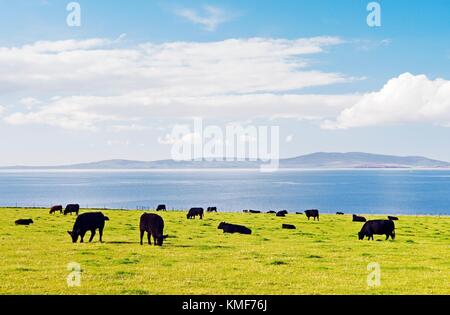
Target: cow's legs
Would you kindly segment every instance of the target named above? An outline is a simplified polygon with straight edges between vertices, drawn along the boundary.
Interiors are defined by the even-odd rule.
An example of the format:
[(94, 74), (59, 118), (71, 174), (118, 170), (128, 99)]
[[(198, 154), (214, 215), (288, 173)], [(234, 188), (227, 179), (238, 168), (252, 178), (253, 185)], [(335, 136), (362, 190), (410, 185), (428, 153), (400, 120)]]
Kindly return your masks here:
[(151, 233), (149, 232), (147, 232), (148, 244), (151, 245), (152, 245), (151, 242)]
[(140, 244), (143, 245), (143, 239), (145, 231), (143, 230), (141, 230), (140, 233)]
[(92, 241), (96, 233), (96, 231), (95, 230), (91, 230), (91, 235), (89, 241), (89, 242), (93, 242)]
[(84, 241), (84, 237), (86, 233), (86, 231), (83, 231), (80, 235), (81, 240), (80, 241), (82, 244)]
[(103, 234), (103, 228), (99, 228), (99, 230), (100, 242), (103, 243), (103, 238), (102, 240)]

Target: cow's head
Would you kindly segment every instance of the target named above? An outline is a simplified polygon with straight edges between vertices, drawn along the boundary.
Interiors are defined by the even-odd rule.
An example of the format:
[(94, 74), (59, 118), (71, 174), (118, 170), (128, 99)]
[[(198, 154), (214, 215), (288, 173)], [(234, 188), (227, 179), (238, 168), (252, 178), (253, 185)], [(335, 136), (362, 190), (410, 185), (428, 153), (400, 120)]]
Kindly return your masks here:
[(79, 233), (75, 231), (67, 231), (70, 236), (71, 236), (73, 244), (74, 243), (76, 243), (78, 239)]
[(157, 244), (158, 246), (162, 246), (164, 241), (164, 239), (168, 238), (168, 235), (160, 235), (159, 237), (158, 235), (156, 242), (157, 240)]
[(359, 232), (358, 235), (359, 240), (363, 240), (365, 235), (364, 234), (363, 232)]
[(225, 224), (225, 222), (221, 222), (218, 227), (218, 229), (223, 229)]

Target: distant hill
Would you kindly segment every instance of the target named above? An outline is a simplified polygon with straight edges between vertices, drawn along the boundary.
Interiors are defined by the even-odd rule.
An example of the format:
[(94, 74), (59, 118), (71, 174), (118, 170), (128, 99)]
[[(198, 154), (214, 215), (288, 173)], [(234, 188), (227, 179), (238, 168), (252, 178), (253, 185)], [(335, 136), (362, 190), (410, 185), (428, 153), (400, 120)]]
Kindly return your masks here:
[[(340, 153), (330, 153), (320, 152), (311, 154), (290, 158), (280, 160), (280, 167), (284, 169), (294, 168), (307, 169), (322, 169), (345, 168), (355, 169), (374, 168), (450, 168), (450, 163), (419, 156), (396, 156), (365, 153), (358, 152)], [(149, 161), (121, 160), (107, 160), (97, 162), (58, 166), (42, 166), (38, 167), (28, 166), (1, 167), (0, 169), (61, 169), (59, 170), (88, 169), (98, 170), (105, 169), (238, 169), (236, 168), (246, 169), (259, 168), (261, 161), (175, 161), (171, 160)]]

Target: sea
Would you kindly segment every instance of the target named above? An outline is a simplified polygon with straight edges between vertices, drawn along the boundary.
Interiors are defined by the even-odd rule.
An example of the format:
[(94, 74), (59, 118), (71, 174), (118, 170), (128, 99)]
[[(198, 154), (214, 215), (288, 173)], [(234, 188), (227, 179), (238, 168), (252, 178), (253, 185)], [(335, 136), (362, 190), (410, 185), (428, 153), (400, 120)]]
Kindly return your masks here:
[(134, 209), (153, 209), (159, 204), (165, 204), (169, 210), (214, 206), (225, 212), (240, 211), (247, 209), (266, 211), (275, 210), (302, 211), (306, 209), (319, 209), (323, 213), (333, 213), (337, 211), (360, 214), (372, 214), (450, 215), (450, 170), (418, 170), (364, 169), (360, 170), (282, 170), (271, 173), (263, 173), (256, 170), (62, 170), (19, 171), (15, 170), (0, 170), (0, 207), (47, 207), (58, 204), (77, 203), (87, 208)]

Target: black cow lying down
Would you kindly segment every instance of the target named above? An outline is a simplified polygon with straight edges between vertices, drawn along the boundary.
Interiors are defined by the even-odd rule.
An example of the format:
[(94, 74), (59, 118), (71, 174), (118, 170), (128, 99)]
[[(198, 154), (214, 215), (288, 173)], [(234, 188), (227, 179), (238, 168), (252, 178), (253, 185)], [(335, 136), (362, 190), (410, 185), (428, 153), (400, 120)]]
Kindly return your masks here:
[(279, 217), (285, 217), (286, 216), (286, 212), (282, 211), (280, 211), (276, 213), (276, 216)]
[(296, 226), (295, 225), (287, 224), (282, 224), (282, 228), (285, 229), (296, 229)]
[(394, 221), (400, 220), (397, 218), (399, 217), (390, 216), (388, 216), (388, 219)]
[(249, 213), (255, 214), (259, 214), (262, 212), (258, 210), (249, 210)]
[(389, 220), (372, 220), (365, 223), (361, 230), (358, 234), (359, 240), (363, 240), (367, 235), (368, 240), (373, 239), (373, 235), (386, 235), (386, 240), (388, 240), (390, 236), (394, 241), (395, 237), (395, 226), (393, 221)]
[(151, 237), (153, 237), (155, 247), (156, 246), (162, 246), (164, 239), (168, 237), (168, 235), (163, 235), (164, 227), (164, 220), (159, 215), (153, 214), (144, 213), (140, 219), (140, 244), (143, 245), (143, 239), (145, 232), (147, 232), (148, 244), (151, 245)]
[(15, 221), (15, 225), (23, 225), (27, 226), (34, 223), (32, 219), (20, 219)]
[(303, 215), (303, 212), (296, 212), (296, 214), (301, 215)]
[(365, 222), (367, 221), (365, 217), (360, 216), (356, 215), (353, 215), (352, 220), (354, 222)]
[(275, 214), (278, 212), (274, 211), (268, 211), (267, 214)]
[(218, 229), (222, 229), (224, 233), (237, 233), (250, 235), (252, 232), (250, 229), (244, 226), (231, 224), (225, 222), (221, 222), (218, 227)]
[(344, 213), (342, 212), (336, 212), (336, 215), (344, 215)]
[(103, 234), (103, 230), (105, 225), (105, 221), (109, 221), (109, 218), (105, 216), (102, 212), (93, 212), (89, 213), (84, 213), (78, 216), (72, 230), (67, 232), (71, 236), (73, 243), (76, 243), (79, 236), (81, 238), (80, 242), (83, 243), (86, 232), (88, 231), (92, 232), (90, 237), (89, 242), (93, 242), (92, 241), (95, 235), (97, 229), (99, 230), (100, 242), (103, 242), (102, 238)]

